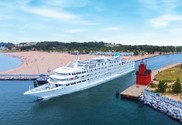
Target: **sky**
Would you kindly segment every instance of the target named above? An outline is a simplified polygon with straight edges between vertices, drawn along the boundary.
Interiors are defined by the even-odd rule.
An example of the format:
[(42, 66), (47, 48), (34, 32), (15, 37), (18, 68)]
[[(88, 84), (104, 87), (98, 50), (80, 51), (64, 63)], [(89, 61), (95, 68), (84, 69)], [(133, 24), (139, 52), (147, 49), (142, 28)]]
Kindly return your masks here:
[(69, 42), (77, 41), (78, 42), (101, 41), (118, 44), (131, 45), (171, 45), (178, 46), (182, 45), (182, 0), (0, 0), (0, 42), (11, 42), (15, 43), (26, 42), (52, 41)]

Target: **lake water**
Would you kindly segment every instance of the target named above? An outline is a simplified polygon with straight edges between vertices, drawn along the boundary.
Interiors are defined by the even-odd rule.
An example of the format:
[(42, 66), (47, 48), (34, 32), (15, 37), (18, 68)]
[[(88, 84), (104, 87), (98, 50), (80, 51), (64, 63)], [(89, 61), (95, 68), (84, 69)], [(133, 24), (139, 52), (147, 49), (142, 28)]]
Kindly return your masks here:
[[(23, 96), (24, 91), (28, 90), (28, 86), (32, 86), (32, 81), (0, 81), (0, 125), (181, 125), (180, 123), (172, 119), (168, 116), (151, 108), (148, 106), (144, 105), (138, 101), (135, 101), (117, 98), (115, 95), (116, 90), (118, 89), (122, 91), (135, 82), (134, 72), (131, 73), (111, 81), (89, 89), (60, 97), (53, 98), (49, 100), (43, 101), (35, 101), (36, 99), (30, 96)], [(176, 54), (174, 55), (167, 55), (146, 59), (147, 66), (152, 69), (156, 69), (163, 66), (174, 63), (178, 62), (182, 62), (182, 54)], [(139, 61), (135, 64), (138, 65)]]
[(0, 53), (0, 71), (3, 71), (13, 69), (21, 65), (21, 60), (17, 58), (5, 55)]

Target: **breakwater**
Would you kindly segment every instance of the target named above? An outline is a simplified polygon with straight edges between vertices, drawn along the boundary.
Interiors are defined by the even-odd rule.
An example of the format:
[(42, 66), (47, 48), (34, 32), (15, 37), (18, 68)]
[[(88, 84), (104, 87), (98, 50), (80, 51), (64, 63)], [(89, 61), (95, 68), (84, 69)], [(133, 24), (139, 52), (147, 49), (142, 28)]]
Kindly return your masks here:
[(165, 113), (170, 116), (174, 119), (178, 120), (178, 121), (182, 122), (182, 103), (177, 101), (175, 101), (171, 99), (161, 96), (158, 94), (152, 92), (148, 90), (144, 90), (144, 91), (140, 97), (139, 99), (146, 104), (150, 106), (156, 110), (158, 110)]
[(32, 75), (28, 74), (23, 74), (9, 75), (0, 74), (0, 80), (34, 80), (38, 78), (42, 75), (49, 77), (47, 76), (49, 75), (43, 74), (39, 75), (39, 74)]

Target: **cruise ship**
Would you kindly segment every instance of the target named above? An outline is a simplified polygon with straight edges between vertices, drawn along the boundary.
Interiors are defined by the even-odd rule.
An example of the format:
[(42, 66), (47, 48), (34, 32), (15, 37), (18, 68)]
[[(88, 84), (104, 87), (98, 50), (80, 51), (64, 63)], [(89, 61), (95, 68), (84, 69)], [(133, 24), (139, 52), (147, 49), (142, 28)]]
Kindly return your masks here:
[(30, 89), (23, 94), (26, 95), (30, 95), (38, 97), (40, 99), (52, 98), (53, 97), (64, 95), (83, 90), (93, 87), (121, 76), (126, 74), (134, 70), (135, 70), (135, 63), (132, 61), (128, 59), (123, 59), (119, 54), (115, 54), (115, 55), (111, 57), (107, 57), (103, 56), (96, 58), (92, 58), (88, 60), (84, 61), (81, 61), (78, 59), (72, 63), (65, 66), (60, 67), (56, 69), (55, 69), (53, 74), (49, 76), (48, 83), (45, 84), (32, 89)]

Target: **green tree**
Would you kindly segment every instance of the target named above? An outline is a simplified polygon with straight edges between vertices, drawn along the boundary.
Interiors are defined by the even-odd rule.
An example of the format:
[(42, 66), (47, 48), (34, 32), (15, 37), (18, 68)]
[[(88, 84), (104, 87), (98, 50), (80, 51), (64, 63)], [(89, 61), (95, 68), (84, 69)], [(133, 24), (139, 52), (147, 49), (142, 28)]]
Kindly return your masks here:
[(167, 87), (167, 83), (166, 85), (165, 81), (161, 80), (160, 79), (157, 90), (159, 92), (165, 92)]
[(181, 92), (182, 87), (181, 82), (179, 78), (178, 77), (172, 87), (172, 92), (177, 93)]
[(139, 52), (135, 50), (134, 53), (135, 56), (139, 55)]

